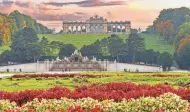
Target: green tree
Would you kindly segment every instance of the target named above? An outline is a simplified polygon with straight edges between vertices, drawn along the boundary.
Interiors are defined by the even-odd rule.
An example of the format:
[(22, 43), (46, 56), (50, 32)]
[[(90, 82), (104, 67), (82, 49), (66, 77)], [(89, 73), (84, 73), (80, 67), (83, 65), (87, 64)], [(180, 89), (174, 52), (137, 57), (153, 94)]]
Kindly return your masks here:
[(109, 50), (108, 46), (109, 42), (108, 38), (105, 38), (100, 41), (100, 47), (99, 45), (100, 48), (100, 52), (102, 53), (99, 53), (103, 56), (110, 56)]
[(0, 34), (0, 46), (2, 46), (2, 38)]
[(178, 33), (175, 39), (174, 46), (175, 49), (177, 49), (180, 42), (180, 40), (181, 40), (190, 34), (190, 29), (189, 31), (190, 27), (190, 22), (188, 22), (184, 23), (183, 25), (181, 25)]
[(117, 37), (119, 36), (113, 35), (112, 36), (108, 38), (109, 44), (108, 42), (109, 53), (110, 53), (112, 57), (117, 57), (118, 62), (119, 60), (119, 56), (121, 52), (121, 50), (122, 52), (124, 48), (125, 49), (127, 47), (122, 38)]
[(43, 37), (39, 43), (39, 44), (41, 48), (41, 55), (46, 56), (50, 55), (51, 53), (51, 49), (49, 44), (49, 40), (48, 42), (47, 38)]
[(145, 44), (144, 39), (140, 37), (140, 36), (137, 32), (137, 30), (132, 30), (130, 34), (128, 39), (127, 40), (129, 52), (132, 56), (132, 63), (135, 63), (136, 59), (136, 53), (139, 52), (144, 52), (145, 48)]
[(190, 15), (190, 9), (185, 7), (180, 7), (182, 8), (174, 8), (166, 9), (162, 10), (157, 18), (154, 22), (154, 24), (150, 27), (147, 29), (150, 31), (152, 31), (148, 29), (154, 29), (152, 33), (154, 33), (156, 28), (156, 24), (160, 23), (162, 21), (168, 21), (168, 20), (172, 22), (174, 25), (174, 31), (175, 33), (178, 32), (179, 28), (179, 26), (183, 24), (185, 21), (186, 23), (187, 17), (186, 19), (187, 15)]
[(17, 25), (18, 30), (22, 30), (24, 28), (25, 22), (24, 18), (19, 11), (15, 11), (11, 13), (10, 16), (14, 18), (15, 18)]
[(1, 63), (8, 64), (8, 61), (12, 61), (10, 59), (12, 53), (8, 50), (4, 51), (3, 53), (1, 53), (0, 57), (0, 61)]
[(177, 56), (175, 58), (177, 63), (181, 69), (189, 69), (190, 67), (190, 57), (189, 59), (190, 55), (190, 36), (188, 36), (183, 39), (181, 41), (179, 45), (178, 49), (175, 54), (174, 56)]
[(161, 55), (159, 55), (157, 59), (158, 65), (162, 66), (163, 70), (163, 71), (170, 70), (171, 67), (173, 63), (173, 59), (172, 55), (167, 52), (162, 53)]
[(47, 34), (52, 33), (52, 30), (49, 29), (41, 24), (37, 23), (36, 20), (32, 19), (31, 17), (24, 14), (22, 14), (18, 11), (16, 11), (12, 12), (9, 16), (10, 18), (15, 20), (16, 21), (16, 25), (18, 30), (21, 30), (25, 27), (31, 28), (35, 30), (36, 33), (43, 33), (41, 34), (49, 33)]
[(24, 29), (18, 32), (14, 35), (11, 47), (11, 51), (15, 53), (16, 57), (16, 61), (19, 62), (30, 62), (34, 61), (40, 57), (41, 50), (38, 42), (38, 38), (36, 33), (33, 29), (29, 28), (24, 28)]
[(65, 44), (67, 45), (63, 45), (60, 49), (59, 53), (59, 57), (63, 58), (63, 57), (67, 56), (66, 57), (72, 56), (71, 55), (76, 49), (76, 47), (74, 45), (70, 44)]
[(98, 57), (97, 56), (101, 55), (101, 43), (98, 39), (97, 41), (91, 44), (92, 45), (86, 45), (88, 46), (85, 45), (80, 49), (81, 53), (86, 56), (90, 57), (94, 56)]

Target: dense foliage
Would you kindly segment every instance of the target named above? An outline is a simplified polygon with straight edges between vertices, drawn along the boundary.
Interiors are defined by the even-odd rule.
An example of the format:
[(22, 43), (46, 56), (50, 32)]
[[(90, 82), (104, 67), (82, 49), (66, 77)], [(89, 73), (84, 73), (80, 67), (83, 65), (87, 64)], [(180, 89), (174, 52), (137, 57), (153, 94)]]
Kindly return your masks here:
[(59, 56), (62, 58), (71, 56), (72, 54), (76, 49), (76, 47), (71, 44), (68, 44), (64, 45), (60, 47)]
[(185, 7), (180, 7), (182, 8), (168, 9), (164, 9), (164, 10), (160, 12), (160, 14), (156, 20), (154, 21), (153, 25), (148, 28), (146, 32), (153, 33), (158, 33), (162, 36), (163, 36), (165, 40), (172, 44), (173, 44), (175, 50), (174, 57), (175, 61), (176, 61), (180, 68), (185, 69), (189, 69), (190, 67), (190, 60), (187, 58), (190, 56), (189, 51), (189, 44), (190, 44), (187, 38), (188, 35), (190, 35), (190, 9)]
[(190, 23), (188, 22), (187, 22), (182, 25), (181, 26), (177, 35), (175, 39), (174, 45), (175, 51), (175, 55), (174, 53), (175, 59), (180, 68), (185, 69), (189, 69), (190, 67), (190, 59), (189, 61), (190, 52), (189, 54), (190, 49), (189, 51), (190, 45), (190, 41), (189, 36), (190, 38), (189, 34), (190, 36), (189, 28), (190, 30)]
[(49, 29), (41, 24), (37, 23), (36, 20), (32, 19), (31, 17), (20, 13), (21, 12), (15, 11), (11, 13), (9, 14), (11, 15), (0, 14), (0, 39), (1, 39), (0, 43), (4, 45), (9, 43), (11, 40), (11, 38), (15, 32), (19, 31), (26, 27), (34, 29), (36, 33), (52, 33), (52, 30)]
[(157, 57), (157, 59), (158, 65), (162, 66), (164, 71), (169, 70), (170, 70), (170, 69), (173, 64), (173, 60), (172, 55), (166, 52), (163, 53)]
[[(35, 62), (38, 60), (36, 59), (41, 59), (41, 57), (46, 56), (57, 56), (60, 49), (62, 47), (69, 46), (67, 45), (62, 44), (64, 43), (53, 41), (50, 44), (49, 42), (45, 37), (40, 40), (39, 39), (37, 36), (37, 33), (31, 28), (27, 28), (27, 27), (22, 30), (18, 32), (15, 33), (12, 39), (11, 47), (10, 45), (11, 50), (4, 51), (0, 56), (0, 59), (1, 63), (8, 63), (9, 61), (14, 62), (20, 63)], [(68, 49), (64, 52), (66, 52), (70, 50), (70, 52), (74, 52), (69, 48), (71, 47), (65, 48)]]
[(49, 29), (41, 24), (37, 23), (36, 20), (32, 19), (30, 16), (19, 13), (21, 12), (15, 11), (11, 13), (10, 13), (9, 17), (10, 16), (12, 19), (13, 17), (16, 22), (17, 28), (18, 30), (22, 30), (25, 26), (26, 27), (34, 29), (36, 33), (43, 34), (48, 33), (52, 33), (52, 30)]
[[(150, 26), (147, 30), (147, 32), (156, 32), (156, 26), (161, 23), (163, 26), (164, 24), (162, 23), (167, 22), (169, 22), (169, 24), (173, 24), (172, 27), (173, 25), (174, 32), (177, 33), (179, 29), (180, 25), (181, 25), (187, 21), (189, 16), (190, 16), (190, 9), (185, 7), (180, 7), (182, 8), (177, 8), (171, 9), (173, 8), (167, 9), (165, 9), (161, 11), (159, 16), (158, 17), (154, 22), (152, 26)], [(172, 25), (170, 25), (168, 25), (170, 26)]]
[(184, 69), (189, 69), (190, 67), (190, 57), (189, 59), (190, 53), (190, 36), (188, 36), (184, 38), (180, 41), (179, 46), (176, 52), (176, 59), (179, 66)]
[(11, 39), (12, 34), (16, 31), (17, 31), (16, 23), (13, 18), (10, 17), (6, 15), (2, 14), (0, 14), (0, 37), (1, 39), (0, 44), (2, 45), (3, 44), (4, 45), (9, 43)]

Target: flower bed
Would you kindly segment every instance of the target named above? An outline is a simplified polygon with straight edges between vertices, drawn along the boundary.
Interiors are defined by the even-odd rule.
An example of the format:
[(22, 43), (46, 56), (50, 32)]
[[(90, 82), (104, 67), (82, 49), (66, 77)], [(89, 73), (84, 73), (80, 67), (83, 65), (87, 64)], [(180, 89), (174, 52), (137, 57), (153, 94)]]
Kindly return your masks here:
[(21, 75), (13, 75), (12, 78), (37, 78), (41, 77), (44, 78), (55, 77), (56, 79), (56, 77), (60, 78), (71, 77), (71, 78), (79, 76), (82, 77), (94, 78), (97, 77), (107, 77), (110, 75), (100, 75), (86, 74), (25, 74)]
[(155, 77), (183, 77), (187, 75), (178, 75), (166, 74), (154, 74), (150, 76)]
[(15, 102), (11, 103), (7, 101), (0, 101), (0, 109), (1, 111), (10, 112), (157, 112), (157, 110), (161, 110), (158, 112), (165, 112), (163, 111), (170, 112), (187, 112), (188, 110), (189, 105), (188, 101), (183, 100), (178, 96), (174, 94), (170, 93), (166, 93), (156, 97), (141, 97), (138, 99), (132, 99), (128, 100), (124, 99), (120, 102), (115, 102), (112, 100), (107, 100), (101, 101), (95, 100), (91, 98), (86, 98), (74, 100), (74, 99), (61, 98), (60, 100), (54, 99), (49, 100), (43, 99), (40, 102), (37, 98), (32, 101), (27, 103), (21, 107), (17, 107)]
[(145, 84), (139, 85), (132, 83), (122, 82), (124, 83), (118, 83), (98, 84), (93, 84), (93, 85), (77, 87), (74, 91), (70, 91), (70, 90), (66, 88), (60, 87), (51, 88), (47, 90), (27, 90), (20, 92), (7, 92), (1, 91), (0, 94), (0, 100), (6, 99), (12, 101), (16, 102), (18, 105), (22, 105), (36, 98), (40, 99), (38, 100), (45, 99), (59, 99), (62, 97), (64, 97), (72, 99), (78, 99), (85, 98), (89, 97), (99, 101), (108, 100), (112, 100), (112, 99), (116, 102), (121, 102), (123, 98), (128, 99), (134, 98), (135, 99), (142, 97), (147, 97), (151, 96), (152, 97), (156, 97), (162, 94), (167, 93), (169, 92), (174, 93), (186, 100), (190, 102), (190, 87), (189, 89), (183, 88), (175, 89), (172, 87), (168, 85), (163, 85), (159, 84), (153, 86)]

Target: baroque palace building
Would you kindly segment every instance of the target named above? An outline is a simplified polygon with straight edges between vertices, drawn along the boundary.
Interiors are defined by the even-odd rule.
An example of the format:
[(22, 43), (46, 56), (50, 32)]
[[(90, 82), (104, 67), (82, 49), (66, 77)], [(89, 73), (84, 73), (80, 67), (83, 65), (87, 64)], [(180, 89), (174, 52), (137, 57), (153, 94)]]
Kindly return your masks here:
[(102, 17), (100, 17), (96, 15), (96, 16), (90, 18), (84, 22), (75, 21), (77, 22), (65, 21), (63, 23), (63, 32), (66, 33), (74, 33), (78, 34), (82, 33), (91, 34), (108, 33), (117, 34), (129, 34), (131, 30), (131, 22), (129, 21), (110, 21), (110, 22), (105, 19)]

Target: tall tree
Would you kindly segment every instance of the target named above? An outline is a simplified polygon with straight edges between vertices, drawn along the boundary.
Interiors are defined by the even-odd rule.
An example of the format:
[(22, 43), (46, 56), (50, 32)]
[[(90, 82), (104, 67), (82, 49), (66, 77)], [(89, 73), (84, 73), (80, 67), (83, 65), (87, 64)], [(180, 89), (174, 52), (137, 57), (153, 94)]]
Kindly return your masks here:
[(4, 45), (9, 43), (11, 39), (11, 26), (8, 20), (8, 16), (6, 15), (0, 15), (0, 34), (2, 38), (2, 44)]
[(51, 52), (50, 45), (49, 44), (49, 40), (48, 42), (47, 38), (43, 37), (39, 43), (41, 48), (41, 55), (46, 56), (48, 56)]
[(123, 49), (127, 48), (127, 46), (124, 42), (123, 39), (118, 37), (119, 36), (113, 36), (112, 34), (112, 36), (108, 38), (109, 42), (108, 46), (110, 54), (113, 56), (111, 57), (117, 57), (118, 62), (119, 60), (119, 56), (121, 52), (122, 50), (123, 52)]
[(170, 70), (171, 67), (173, 63), (173, 57), (171, 56), (172, 55), (167, 52), (162, 53), (160, 56), (159, 55), (157, 59), (158, 65), (162, 66), (162, 67), (164, 71), (169, 70)]
[(82, 50), (80, 50), (83, 55), (90, 57), (97, 56), (101, 55), (101, 45), (99, 40), (97, 40), (97, 41), (93, 43), (90, 45), (85, 45), (80, 49)]
[(38, 38), (36, 33), (33, 29), (29, 28), (24, 28), (24, 29), (16, 33), (14, 36), (11, 47), (12, 52), (14, 52), (16, 56), (16, 61), (19, 62), (30, 62), (34, 61), (38, 58), (40, 57), (40, 53), (41, 51), (40, 47), (38, 43)]
[(185, 38), (181, 40), (178, 48), (176, 54), (176, 61), (180, 68), (185, 69), (189, 69), (190, 67), (190, 57), (189, 59), (190, 55), (190, 35), (188, 36), (185, 37)]
[(178, 49), (178, 48), (180, 41), (181, 40), (190, 34), (190, 29), (189, 31), (190, 27), (190, 22), (188, 22), (184, 23), (183, 25), (181, 25), (178, 33), (175, 39), (174, 44), (174, 48), (177, 49)]
[(174, 27), (173, 23), (169, 20), (165, 21), (161, 21), (160, 23), (156, 24), (156, 32), (160, 33), (160, 35), (164, 37), (165, 40), (170, 41), (171, 41), (172, 44), (173, 42), (173, 40), (175, 36), (174, 35)]
[(145, 44), (144, 39), (140, 37), (140, 36), (137, 32), (137, 30), (132, 30), (130, 34), (128, 39), (127, 40), (128, 44), (129, 52), (132, 56), (132, 63), (134, 63), (136, 59), (136, 53), (139, 52), (143, 52), (145, 49)]
[(66, 57), (72, 56), (71, 55), (76, 49), (76, 47), (74, 45), (70, 44), (65, 44), (67, 45), (63, 45), (60, 49), (59, 53), (59, 57), (63, 58), (63, 57), (67, 56)]

